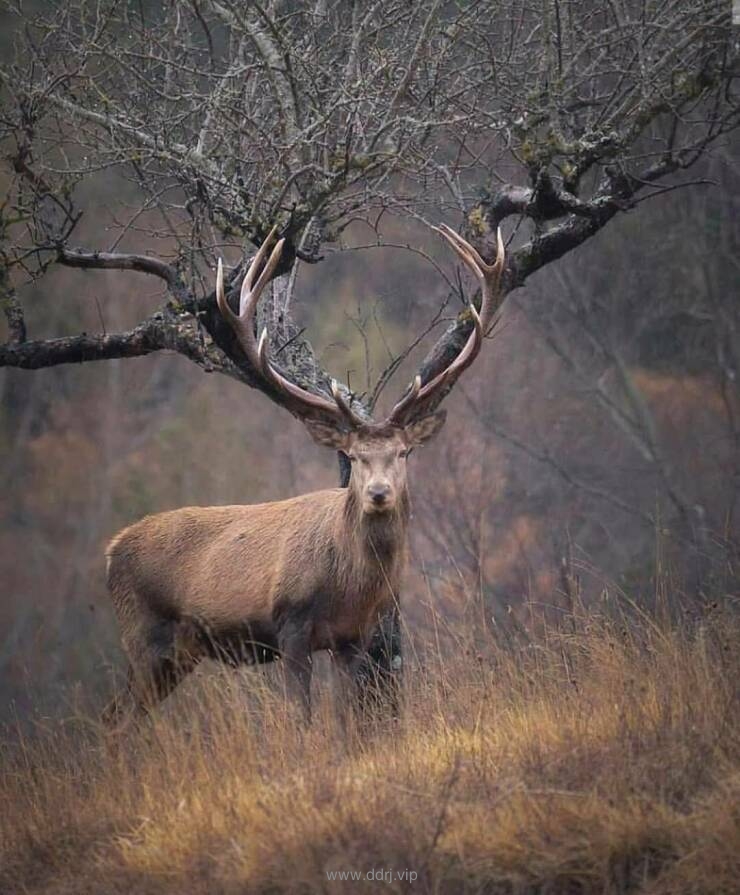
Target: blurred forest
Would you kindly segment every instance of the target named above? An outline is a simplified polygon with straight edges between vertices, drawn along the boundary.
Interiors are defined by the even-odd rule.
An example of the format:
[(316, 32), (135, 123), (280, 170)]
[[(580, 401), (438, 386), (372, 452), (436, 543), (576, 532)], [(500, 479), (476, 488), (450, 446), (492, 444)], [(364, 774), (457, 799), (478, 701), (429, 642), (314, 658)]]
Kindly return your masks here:
[[(402, 600), (406, 635), (424, 629), (430, 605), (451, 620), (484, 610), (486, 624), (523, 623), (526, 603), (566, 607), (576, 591), (592, 602), (620, 592), (649, 608), (667, 581), (688, 606), (738, 593), (740, 454), (740, 304), (738, 300), (740, 168), (737, 139), (729, 133), (692, 165), (690, 187), (672, 188), (687, 176), (678, 174), (661, 193), (622, 213), (583, 244), (528, 276), (524, 288), (513, 288), (475, 366), (447, 399), (448, 423), (439, 439), (412, 460), (413, 533), (411, 564)], [(117, 635), (104, 583), (103, 547), (120, 528), (145, 514), (184, 505), (267, 501), (337, 484), (336, 458), (312, 444), (300, 423), (259, 392), (168, 350), (146, 356), (28, 370), (0, 369), (0, 716), (66, 712), (79, 688), (94, 696), (108, 691), (118, 659)], [(434, 341), (460, 308), (432, 261), (456, 279), (452, 258), (419, 218), (390, 209), (379, 228), (351, 219), (318, 263), (299, 263), (291, 314), (320, 364), (361, 392), (369, 389), (386, 366), (441, 312), (439, 325), (403, 361), (381, 403), (400, 393)], [(166, 284), (129, 270), (79, 270), (53, 263), (41, 277), (16, 278), (28, 330), (37, 339), (128, 330), (166, 301)], [(142, 187), (115, 167), (102, 166), (75, 185), (75, 207), (84, 213), (74, 229), (74, 245), (107, 247), (117, 227), (142, 200)], [(126, 251), (148, 252), (152, 241), (143, 228), (126, 232)], [(0, 192), (11, 192), (18, 172), (0, 165)], [(159, 234), (157, 253), (176, 253), (175, 239)], [(689, 514), (694, 538), (686, 537)]]

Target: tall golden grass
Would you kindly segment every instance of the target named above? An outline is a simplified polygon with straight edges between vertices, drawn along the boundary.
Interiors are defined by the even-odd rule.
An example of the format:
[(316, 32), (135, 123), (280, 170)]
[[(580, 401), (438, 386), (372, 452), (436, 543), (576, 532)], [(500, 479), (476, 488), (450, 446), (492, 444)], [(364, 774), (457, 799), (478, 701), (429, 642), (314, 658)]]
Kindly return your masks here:
[[(529, 637), (500, 642), (478, 631), (450, 638), (409, 658), (401, 720), (380, 722), (370, 733), (354, 726), (344, 733), (324, 700), (310, 729), (296, 725), (278, 690), (262, 674), (214, 672), (180, 694), (141, 727), (111, 740), (91, 721), (77, 718), (36, 732), (32, 739), (7, 734), (3, 745), (0, 823), (0, 891), (17, 893), (323, 893), (359, 891), (462, 893), (639, 893), (661, 895), (738, 893), (740, 882), (740, 621), (719, 607), (690, 622), (672, 623), (637, 614), (607, 617), (579, 610)], [(329, 874), (370, 872), (382, 881), (330, 879)]]

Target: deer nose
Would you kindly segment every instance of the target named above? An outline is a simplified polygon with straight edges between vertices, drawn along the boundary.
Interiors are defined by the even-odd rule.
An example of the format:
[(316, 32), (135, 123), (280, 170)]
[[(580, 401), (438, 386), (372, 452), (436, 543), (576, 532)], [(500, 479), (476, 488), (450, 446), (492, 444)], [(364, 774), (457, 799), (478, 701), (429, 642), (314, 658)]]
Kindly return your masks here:
[(390, 487), (387, 485), (371, 485), (368, 489), (368, 494), (374, 504), (379, 506), (385, 503), (390, 493)]

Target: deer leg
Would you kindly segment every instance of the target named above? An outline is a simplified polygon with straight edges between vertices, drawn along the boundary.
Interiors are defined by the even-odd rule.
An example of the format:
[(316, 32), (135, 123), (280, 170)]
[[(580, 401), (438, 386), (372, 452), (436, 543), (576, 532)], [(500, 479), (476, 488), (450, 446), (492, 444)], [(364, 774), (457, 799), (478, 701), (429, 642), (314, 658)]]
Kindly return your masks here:
[(355, 678), (358, 669), (363, 660), (364, 654), (358, 643), (346, 643), (332, 650), (332, 655), (337, 693), (337, 703), (340, 722), (345, 733), (348, 732), (350, 715), (356, 700), (357, 690)]
[(310, 721), (311, 714), (310, 691), (312, 669), (311, 660), (310, 625), (303, 621), (287, 621), (278, 635), (278, 645), (284, 666), (286, 693), (289, 699), (299, 704), (306, 720)]
[(381, 720), (399, 719), (400, 715), (401, 689), (403, 664), (401, 630), (399, 608), (396, 607), (381, 617), (378, 625), (370, 637), (363, 657), (356, 670), (355, 681), (357, 688), (357, 701), (359, 712), (369, 731)]
[(167, 657), (153, 657), (146, 669), (129, 667), (124, 692), (115, 695), (104, 711), (102, 719), (106, 726), (114, 728), (124, 725), (129, 721), (143, 718), (160, 702), (164, 700), (193, 667), (180, 662), (176, 663)]
[(356, 689), (355, 680), (356, 672), (364, 657), (364, 653), (358, 643), (349, 643), (341, 646), (332, 651), (337, 678), (342, 693), (350, 702)]
[(188, 622), (166, 621), (152, 626), (143, 637), (131, 638), (125, 645), (130, 661), (124, 693), (116, 695), (103, 713), (103, 722), (109, 726), (117, 726), (127, 718), (140, 718), (166, 698), (199, 661), (196, 639)]
[(132, 717), (137, 711), (137, 700), (134, 694), (134, 673), (130, 664), (127, 670), (127, 679), (123, 691), (115, 693), (101, 715), (101, 721), (107, 728), (117, 728), (128, 718)]

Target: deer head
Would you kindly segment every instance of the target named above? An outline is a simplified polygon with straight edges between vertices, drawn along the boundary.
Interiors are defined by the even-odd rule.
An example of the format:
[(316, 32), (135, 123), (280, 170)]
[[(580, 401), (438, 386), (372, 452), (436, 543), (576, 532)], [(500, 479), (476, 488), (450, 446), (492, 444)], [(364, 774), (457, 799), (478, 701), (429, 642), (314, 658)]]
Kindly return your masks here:
[(253, 370), (280, 395), (283, 404), (302, 420), (316, 442), (344, 453), (352, 465), (350, 484), (364, 513), (370, 515), (394, 512), (406, 496), (406, 460), (412, 449), (432, 439), (443, 426), (446, 416), (444, 411), (432, 412), (430, 408), (472, 362), (480, 350), (484, 336), (492, 324), (505, 257), (501, 231), (497, 232), (497, 256), (494, 264), (488, 265), (471, 245), (446, 225), (441, 225), (437, 231), (475, 275), (481, 290), (480, 313), (470, 302), (469, 310), (474, 327), (464, 347), (451, 363), (425, 384), (418, 374), (385, 420), (374, 421), (356, 413), (334, 379), (331, 383), (332, 399), (305, 390), (282, 375), (269, 359), (267, 331), (263, 330), (258, 341), (255, 330), (255, 314), (260, 295), (279, 263), (285, 240), (280, 238), (266, 257), (278, 230), (274, 227), (255, 256), (243, 280), (238, 314), (231, 309), (225, 295), (222, 262), (218, 264), (216, 294), (219, 310), (232, 328)]

